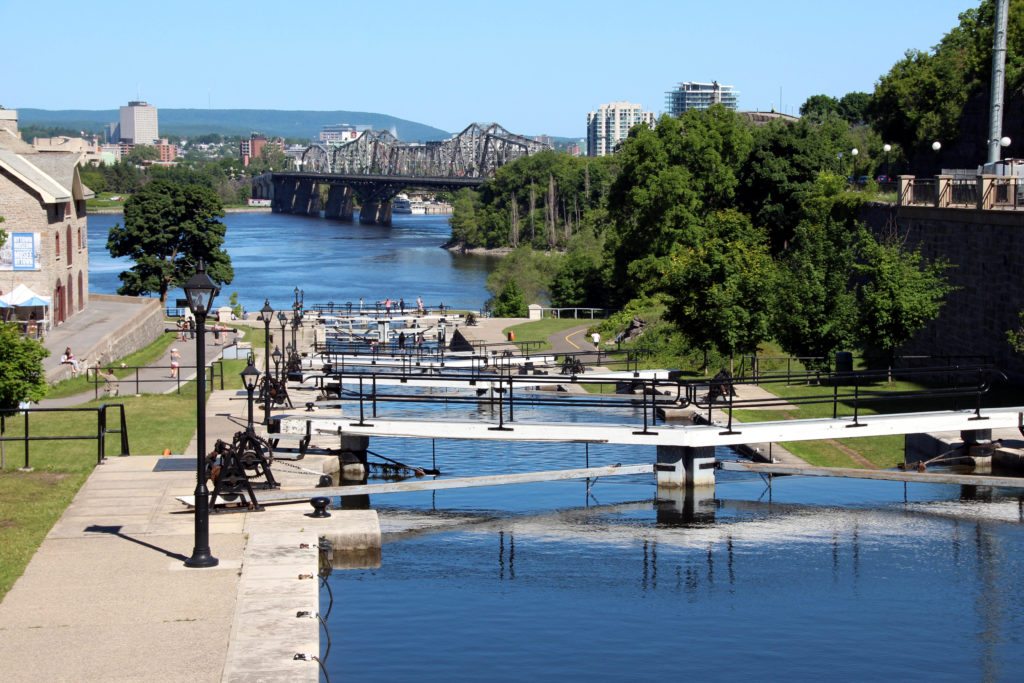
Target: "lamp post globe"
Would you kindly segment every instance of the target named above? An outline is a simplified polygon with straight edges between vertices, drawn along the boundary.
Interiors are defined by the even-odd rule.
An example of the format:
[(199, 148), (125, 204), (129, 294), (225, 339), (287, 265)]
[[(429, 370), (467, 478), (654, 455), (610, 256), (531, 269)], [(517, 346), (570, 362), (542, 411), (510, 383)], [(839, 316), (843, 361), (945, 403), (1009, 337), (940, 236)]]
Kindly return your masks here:
[[(270, 377), (269, 367), (270, 361), (270, 326), (275, 312), (269, 303), (269, 299), (265, 299), (265, 303), (260, 312), (260, 318), (264, 324), (265, 330), (265, 358), (264, 381)], [(270, 416), (270, 398), (269, 391), (264, 391), (264, 424), (269, 424)]]
[(889, 144), (887, 143), (883, 145), (883, 150), (885, 153), (889, 153), (893, 147)]
[(941, 142), (938, 141), (934, 141), (931, 146), (932, 150), (936, 152), (940, 151), (942, 146)]
[(999, 141), (1001, 146), (1005, 148), (1009, 146), (1012, 142), (1011, 138), (1007, 136), (1003, 136)]
[(190, 310), (195, 317), (197, 330), (196, 342), (197, 374), (197, 437), (195, 507), (195, 540), (192, 555), (184, 562), (185, 566), (192, 568), (205, 568), (217, 566), (219, 560), (212, 556), (209, 544), (209, 492), (206, 485), (205, 459), (206, 455), (205, 356), (205, 325), (206, 317), (212, 307), (213, 300), (219, 292), (219, 288), (206, 272), (204, 261), (200, 259), (195, 273), (183, 286)]

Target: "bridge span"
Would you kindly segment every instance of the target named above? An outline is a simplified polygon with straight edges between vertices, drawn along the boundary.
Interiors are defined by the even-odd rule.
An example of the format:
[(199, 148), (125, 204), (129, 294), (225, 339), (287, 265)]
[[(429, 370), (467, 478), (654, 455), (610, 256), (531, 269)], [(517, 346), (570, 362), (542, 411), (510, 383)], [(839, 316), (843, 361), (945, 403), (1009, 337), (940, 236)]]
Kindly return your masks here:
[[(326, 218), (352, 221), (356, 202), (360, 207), (360, 223), (391, 225), (391, 200), (404, 189), (449, 190), (478, 186), (494, 175), (498, 168), (517, 159), (549, 148), (546, 144), (508, 131), (496, 123), (484, 124), (475, 123), (447, 140), (423, 143), (403, 143), (386, 131), (368, 131), (351, 141), (340, 144), (313, 144), (305, 150), (297, 172), (269, 172), (253, 179), (253, 198), (269, 199), (274, 212), (319, 215), (322, 210)], [(325, 201), (320, 190), (321, 185), (327, 185)]]

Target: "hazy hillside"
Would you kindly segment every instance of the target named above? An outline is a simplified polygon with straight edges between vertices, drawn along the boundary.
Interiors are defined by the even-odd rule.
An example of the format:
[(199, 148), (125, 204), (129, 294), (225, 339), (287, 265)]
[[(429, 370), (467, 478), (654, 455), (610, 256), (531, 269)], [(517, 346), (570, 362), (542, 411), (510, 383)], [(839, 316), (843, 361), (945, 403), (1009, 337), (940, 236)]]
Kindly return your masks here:
[[(406, 141), (440, 140), (449, 137), (451, 133), (419, 123), (377, 113), (341, 111), (302, 111), (227, 109), (167, 109), (159, 108), (159, 124), (161, 133), (188, 136), (206, 133), (216, 133), (224, 135), (247, 135), (251, 132), (258, 131), (267, 135), (300, 138), (315, 138), (324, 125), (342, 123), (371, 126), (375, 129), (396, 130), (400, 139)], [(20, 125), (58, 126), (97, 132), (106, 124), (118, 120), (118, 110), (63, 110), (19, 109)]]

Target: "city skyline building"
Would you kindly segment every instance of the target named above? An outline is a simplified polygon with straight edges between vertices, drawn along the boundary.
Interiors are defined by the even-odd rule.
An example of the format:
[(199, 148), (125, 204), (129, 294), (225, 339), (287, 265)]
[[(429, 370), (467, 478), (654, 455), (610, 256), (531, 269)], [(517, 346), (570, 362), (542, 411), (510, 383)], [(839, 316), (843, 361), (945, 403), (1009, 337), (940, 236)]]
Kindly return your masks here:
[(144, 101), (130, 101), (127, 106), (120, 107), (119, 138), (120, 143), (153, 145), (158, 143), (160, 139), (159, 133), (157, 108), (150, 105)]
[(731, 85), (722, 85), (718, 81), (706, 82), (690, 82), (680, 82), (675, 89), (667, 92), (665, 104), (666, 111), (669, 115), (677, 117), (689, 110), (705, 110), (716, 104), (720, 104), (733, 111), (737, 110), (739, 92)]
[(642, 105), (623, 101), (601, 104), (596, 111), (589, 112), (587, 116), (587, 156), (605, 156), (613, 153), (619, 143), (627, 137), (630, 129), (637, 124), (654, 125), (655, 117), (653, 112), (644, 111)]

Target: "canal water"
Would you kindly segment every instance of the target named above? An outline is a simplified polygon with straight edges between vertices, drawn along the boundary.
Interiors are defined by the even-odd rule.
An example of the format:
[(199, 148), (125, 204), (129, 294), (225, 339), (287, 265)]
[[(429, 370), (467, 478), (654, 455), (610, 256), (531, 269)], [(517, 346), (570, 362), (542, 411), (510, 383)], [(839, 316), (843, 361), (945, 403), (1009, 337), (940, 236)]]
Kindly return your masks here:
[[(650, 477), (641, 476), (376, 496), (385, 538), (379, 567), (334, 570), (322, 595), (321, 613), (328, 613), (323, 663), (332, 681), (627, 681), (699, 677), (716, 680), (839, 680), (1016, 681), (1024, 665), (1024, 599), (1016, 584), (1024, 569), (1024, 506), (1007, 491), (779, 476), (769, 483), (752, 475), (722, 472), (713, 493), (689, 499), (660, 495)], [(305, 289), (307, 302), (394, 295), (474, 308), (483, 303), (488, 261), (451, 255), (438, 248), (449, 233), (442, 217), (403, 217), (390, 229), (265, 214), (231, 214), (225, 220), (237, 280), (222, 294), (238, 291), (246, 308), (256, 310), (266, 294), (276, 306), (289, 304), (294, 286)], [(455, 476), (652, 462), (654, 449), (591, 444), (515, 444), (377, 439), (369, 447), (379, 454)], [(642, 425), (642, 414), (626, 407), (595, 411), (519, 405), (515, 420), (606, 421)], [(92, 291), (114, 291), (122, 265), (104, 256), (105, 229), (121, 217), (90, 217)], [(452, 420), (497, 420), (489, 406), (380, 404), (382, 418), (414, 413)]]

